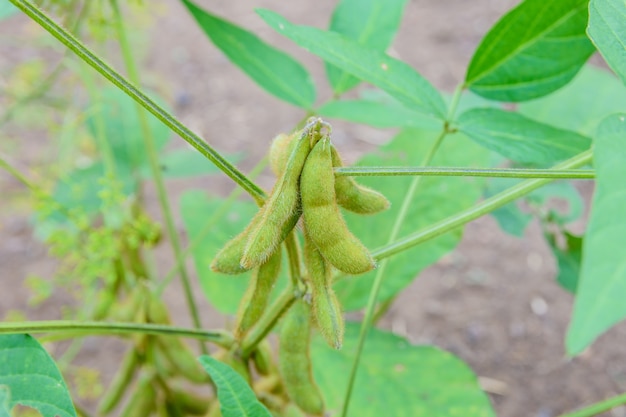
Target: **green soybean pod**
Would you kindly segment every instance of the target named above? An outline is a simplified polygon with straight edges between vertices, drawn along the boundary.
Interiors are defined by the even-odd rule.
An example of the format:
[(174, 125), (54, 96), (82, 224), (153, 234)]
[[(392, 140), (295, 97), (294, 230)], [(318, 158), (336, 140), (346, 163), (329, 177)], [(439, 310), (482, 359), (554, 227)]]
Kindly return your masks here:
[(261, 375), (266, 376), (271, 374), (274, 367), (272, 356), (272, 351), (271, 346), (267, 339), (263, 339), (259, 344), (254, 352), (251, 354), (251, 358), (257, 371)]
[(198, 384), (208, 382), (210, 379), (209, 375), (203, 370), (193, 354), (185, 344), (176, 337), (156, 337), (157, 348), (160, 348), (166, 358), (178, 374), (182, 376), (191, 382)]
[(279, 178), (286, 166), (289, 158), (297, 141), (299, 131), (291, 134), (280, 134), (274, 138), (270, 147), (269, 156), (269, 164), (272, 171)]
[(349, 230), (340, 212), (336, 201), (334, 183), (334, 174), (332, 164), (330, 140), (327, 135), (324, 139), (318, 141), (310, 153), (303, 168), (300, 183), (301, 198), (304, 222), (308, 235), (317, 247), (325, 259), (342, 272), (350, 274), (359, 274), (372, 270), (376, 265), (368, 250)]
[(136, 371), (140, 364), (138, 356), (134, 349), (127, 352), (118, 371), (115, 376), (105, 395), (99, 404), (98, 408), (99, 414), (107, 414), (113, 410), (117, 405), (129, 386)]
[(154, 385), (153, 375), (145, 375), (139, 380), (137, 388), (127, 405), (120, 415), (122, 417), (146, 417), (150, 415), (154, 409), (156, 404), (155, 403), (157, 399), (157, 394)]
[(285, 389), (290, 399), (305, 412), (314, 415), (322, 415), (324, 411), (324, 403), (320, 392), (313, 378), (309, 348), (310, 344), (310, 306), (301, 300), (297, 300), (285, 316), (279, 335), (279, 370), (283, 378)]
[[(390, 207), (390, 202), (386, 197), (377, 191), (359, 184), (351, 177), (346, 176), (337, 176), (335, 179), (335, 190), (337, 203), (345, 209), (360, 214), (374, 214), (385, 210)], [(331, 145), (331, 154), (333, 167), (342, 167), (343, 165), (341, 158), (335, 147)]]
[(234, 332), (236, 338), (241, 339), (258, 320), (266, 309), (271, 292), (280, 274), (282, 255), (282, 251), (280, 247), (270, 257), (268, 261), (256, 268), (248, 285), (246, 292), (241, 300)]
[(311, 148), (311, 134), (321, 121), (317, 119), (298, 133), (294, 148), (289, 157), (284, 170), (278, 179), (268, 199), (254, 219), (255, 223), (248, 237), (241, 262), (241, 266), (245, 268), (252, 268), (265, 262), (296, 224), (300, 216), (299, 182), (301, 172)]
[(320, 332), (328, 344), (335, 349), (340, 349), (342, 345), (345, 328), (345, 326), (340, 304), (338, 299), (332, 288), (332, 270), (331, 266), (323, 257), (316, 246), (307, 236), (305, 231), (304, 257), (312, 292), (312, 298), (313, 316)]
[(209, 398), (204, 398), (186, 389), (176, 387), (172, 387), (169, 393), (169, 399), (173, 404), (177, 405), (180, 410), (182, 415), (204, 415), (207, 413), (209, 405)]
[(251, 269), (252, 268), (244, 268), (240, 262), (243, 256), (246, 245), (250, 232), (255, 225), (258, 218), (255, 216), (245, 229), (239, 234), (226, 243), (226, 244), (215, 256), (210, 266), (213, 271), (231, 275), (240, 274)]

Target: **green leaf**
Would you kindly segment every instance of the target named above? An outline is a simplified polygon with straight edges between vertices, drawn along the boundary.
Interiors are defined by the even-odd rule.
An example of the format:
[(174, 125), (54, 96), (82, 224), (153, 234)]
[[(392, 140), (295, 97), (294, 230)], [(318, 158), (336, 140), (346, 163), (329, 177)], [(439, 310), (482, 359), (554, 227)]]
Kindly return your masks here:
[(269, 45), (250, 32), (229, 22), (209, 13), (187, 0), (182, 1), (201, 28), (216, 46), (237, 66), (266, 91), (287, 102), (308, 109), (312, 107), (316, 94), (312, 79), (306, 69), (296, 60), (284, 52)]
[(561, 128), (575, 131), (586, 136), (592, 136), (595, 132), (599, 123), (606, 117), (616, 112), (626, 112), (626, 88), (617, 77), (607, 71), (587, 64), (567, 86), (546, 97), (522, 103), (517, 107), (520, 113), (535, 120)]
[(626, 317), (626, 304), (623, 299), (626, 292), (626, 258), (623, 253), (626, 246), (626, 217), (623, 212), (626, 202), (626, 134), (626, 113), (610, 116), (601, 123), (594, 139), (594, 167), (596, 171), (596, 186), (593, 198), (591, 211), (583, 246), (583, 256), (572, 321), (568, 330), (566, 345), (569, 354), (578, 354), (602, 333)]
[(424, 128), (435, 129), (441, 126), (441, 122), (428, 116), (419, 113), (413, 112), (398, 103), (386, 103), (362, 99), (357, 100), (344, 100), (330, 101), (326, 103), (317, 111), (318, 115), (328, 118), (344, 120), (368, 125), (379, 128), (402, 127)]
[(211, 377), (217, 388), (217, 395), (220, 403), (221, 413), (222, 417), (272, 417), (270, 413), (264, 405), (258, 401), (253, 391), (247, 383), (237, 372), (227, 365), (209, 356), (204, 355), (199, 358), (200, 363)]
[(481, 96), (497, 100), (518, 102), (546, 95), (568, 83), (576, 74), (595, 49), (585, 34), (587, 19), (587, 0), (525, 0), (503, 17), (489, 32), (478, 47), (470, 63), (466, 76), (466, 85), (473, 91)]
[(378, 51), (370, 49), (337, 33), (322, 30), (307, 26), (294, 25), (279, 15), (269, 10), (257, 9), (257, 13), (265, 20), (267, 24), (302, 47), (317, 55), (327, 62), (338, 67), (347, 72), (382, 89), (412, 110), (431, 115), (441, 120), (446, 119), (446, 106), (439, 92), (425, 79), (407, 64)]
[(457, 121), (460, 130), (477, 143), (508, 158), (521, 163), (545, 166), (571, 157), (589, 148), (591, 143), (590, 139), (577, 133), (560, 129), (534, 121), (516, 113), (497, 109), (472, 109), (462, 114)]
[(0, 20), (7, 18), (19, 12), (19, 11), (20, 10), (7, 0), (0, 0)]
[(557, 281), (562, 287), (571, 293), (575, 294), (577, 288), (580, 272), (580, 268), (582, 256), (582, 250), (583, 240), (582, 236), (577, 236), (565, 231), (561, 233), (562, 244), (559, 244), (557, 234), (547, 234), (546, 238), (550, 246), (557, 261), (558, 270)]
[[(103, 133), (112, 152), (118, 169), (138, 169), (142, 164), (147, 164), (148, 158), (144, 145), (143, 134), (136, 103), (122, 91), (114, 87), (107, 87), (102, 90), (98, 103), (94, 103), (94, 111), (90, 113), (87, 119), (87, 125), (93, 137), (98, 137), (99, 122), (98, 117), (103, 119)], [(155, 117), (150, 114), (146, 114), (150, 130), (154, 139), (157, 151), (164, 147), (171, 137), (171, 131)], [(160, 105), (166, 107), (162, 100), (156, 100)]]
[[(481, 196), (484, 180), (475, 178), (447, 177), (422, 177), (416, 197), (410, 206), (407, 218), (400, 230), (400, 236), (406, 235), (469, 207)], [(391, 202), (391, 209), (369, 217), (365, 220), (362, 216), (346, 212), (344, 216), (350, 229), (368, 248), (373, 249), (385, 245), (413, 177), (359, 177), (357, 181), (382, 192)], [(421, 271), (455, 248), (461, 237), (462, 229), (456, 230), (389, 258), (378, 301), (387, 300), (405, 288)], [(390, 143), (363, 157), (357, 164), (361, 166), (404, 166), (419, 165), (438, 135), (438, 131), (406, 130), (395, 137)], [(445, 139), (433, 161), (434, 166), (486, 166), (489, 153), (460, 134), (454, 134)], [(360, 309), (366, 306), (376, 271), (365, 274), (347, 277), (336, 284), (335, 289), (347, 311)]]
[(0, 335), (0, 386), (7, 386), (10, 392), (9, 408), (13, 408), (17, 404), (37, 409), (45, 417), (75, 417), (76, 415), (67, 387), (54, 361), (37, 341), (29, 335)]
[[(405, 339), (373, 328), (368, 334), (356, 379), (348, 416), (371, 417), (389, 416), (468, 417), (496, 417), (487, 396), (479, 387), (476, 376), (468, 366), (452, 354), (432, 346), (412, 346)], [(315, 378), (322, 392), (329, 410), (339, 410), (342, 405), (359, 334), (359, 326), (355, 323), (347, 323), (344, 344), (341, 350), (331, 349), (320, 337), (316, 337), (312, 346), (312, 356)]]
[[(520, 209), (517, 202), (513, 202), (490, 212), (490, 215), (495, 218), (500, 228), (505, 232), (513, 236), (522, 237), (533, 216), (524, 212)], [(502, 178), (491, 178), (488, 183), (485, 193), (485, 198), (491, 197), (520, 182)]]
[[(371, 49), (383, 52), (389, 47), (398, 29), (407, 0), (341, 0), (335, 9), (331, 18), (329, 30), (343, 35)], [(351, 76), (333, 65), (326, 63), (326, 73), (335, 94), (339, 95), (359, 84), (359, 79)]]
[(590, 38), (596, 46), (608, 64), (621, 79), (624, 84), (626, 84), (626, 3), (622, 0), (591, 0), (589, 3), (589, 21), (587, 32)]
[[(224, 200), (216, 198), (209, 198), (205, 192), (194, 190), (183, 194), (180, 201), (180, 208), (183, 221), (193, 247), (192, 254), (203, 292), (211, 304), (222, 313), (235, 314), (251, 277), (251, 272), (235, 276), (231, 276), (213, 272), (209, 267), (215, 255), (228, 241), (242, 231), (259, 209), (255, 204), (248, 202), (236, 201), (228, 209), (225, 215), (214, 221), (209, 233), (204, 233), (207, 222), (213, 217), (213, 213), (223, 209)], [(283, 255), (283, 266), (281, 276), (274, 291), (274, 295), (287, 284), (286, 267), (287, 257)]]

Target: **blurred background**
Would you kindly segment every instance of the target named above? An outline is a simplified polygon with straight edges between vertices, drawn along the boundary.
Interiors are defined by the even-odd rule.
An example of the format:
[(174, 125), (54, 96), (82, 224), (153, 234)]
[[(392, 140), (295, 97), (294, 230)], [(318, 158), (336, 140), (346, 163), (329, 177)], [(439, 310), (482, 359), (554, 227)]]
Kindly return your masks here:
[[(422, 273), (398, 298), (379, 325), (418, 344), (434, 344), (459, 356), (474, 369), (500, 417), (551, 417), (626, 390), (626, 324), (617, 325), (578, 358), (566, 358), (563, 343), (573, 298), (555, 282), (556, 263), (536, 221), (532, 222), (521, 239), (504, 233), (490, 215), (468, 225), (459, 248)], [(134, 57), (140, 66), (141, 84), (162, 97), (179, 119), (224, 154), (232, 156), (242, 172), (249, 172), (265, 154), (271, 140), (277, 133), (288, 131), (305, 116), (304, 112), (264, 92), (215, 48), (177, 0), (146, 0), (123, 2)], [(80, 127), (84, 122), (88, 83), (101, 90), (109, 86), (37, 25), (19, 13), (0, 21), (0, 154), (27, 177), (45, 188), (74, 167), (89, 166), (95, 151)], [(0, 169), (0, 320), (61, 319), (67, 306), (76, 302), (71, 290), (51, 291), (50, 279), (60, 265), (41, 240), (46, 231), (34, 224), (31, 192), (13, 176)], [(389, 53), (411, 65), (438, 88), (450, 93), (464, 76), (468, 62), (481, 39), (498, 18), (518, 2), (509, 0), (410, 0), (399, 31)], [(196, 0), (198, 5), (259, 35), (262, 39), (292, 54), (310, 69), (318, 89), (318, 102), (333, 95), (325, 80), (323, 62), (271, 30), (254, 12), (255, 7), (269, 8), (297, 23), (326, 28), (336, 2), (331, 0), (289, 2), (258, 0), (244, 2)], [(111, 338), (88, 338), (68, 379), (74, 395), (89, 403), (112, 378), (125, 344)], [(121, 52), (101, 1), (95, 1), (77, 29), (80, 37), (124, 74)], [(334, 141), (348, 163), (390, 139), (396, 132), (338, 121), (333, 123)], [(209, 190), (226, 196), (235, 186), (224, 174), (167, 180), (177, 228), (185, 242), (186, 236), (177, 205), (181, 193), (192, 188)], [(175, 280), (164, 293), (176, 324), (191, 325), (180, 285)], [(188, 263), (205, 327), (221, 327), (226, 319), (210, 307), (200, 291), (192, 261)], [(69, 27), (76, 24), (68, 10), (80, 10), (82, 1), (46, 1), (42, 4)], [(169, 247), (160, 243), (153, 260), (158, 270), (167, 270), (175, 263)], [(149, 215), (162, 219), (154, 188), (149, 181), (142, 187)], [(588, 205), (593, 185), (581, 182), (576, 185)], [(258, 176), (257, 183), (268, 188), (274, 180), (268, 169)], [(68, 344), (53, 344), (49, 350), (56, 357), (66, 351)], [(179, 137), (166, 145), (173, 150), (188, 147)], [(623, 407), (602, 415), (617, 417), (626, 415)], [(575, 225), (580, 233), (585, 228), (583, 219)]]

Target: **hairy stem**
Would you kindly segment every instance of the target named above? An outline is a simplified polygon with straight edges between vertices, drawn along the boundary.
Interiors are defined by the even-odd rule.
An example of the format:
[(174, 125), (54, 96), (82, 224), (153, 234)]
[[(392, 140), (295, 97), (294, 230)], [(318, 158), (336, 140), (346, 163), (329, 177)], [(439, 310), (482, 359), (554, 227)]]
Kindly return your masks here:
[(513, 168), (491, 169), (464, 168), (450, 167), (379, 167), (370, 166), (366, 167), (347, 167), (335, 168), (335, 176), (446, 176), (479, 177), (520, 178), (526, 179), (531, 178), (572, 179), (591, 179), (595, 178), (595, 170), (589, 169), (569, 169), (565, 170), (547, 169), (521, 169)]
[(209, 341), (225, 348), (232, 346), (234, 339), (232, 335), (224, 331), (199, 330), (167, 325), (163, 325), (140, 323), (123, 323), (62, 320), (56, 321), (40, 321), (0, 323), (0, 334), (49, 333), (68, 333), (68, 339), (78, 336), (103, 335), (130, 335), (138, 333), (152, 335), (185, 337)]
[(16, 6), (37, 23), (71, 50), (81, 59), (127, 94), (212, 162), (221, 170), (243, 188), (258, 202), (262, 202), (266, 194), (255, 184), (197, 135), (137, 88), (133, 84), (123, 77), (71, 34), (52, 19), (29, 0), (9, 0)]

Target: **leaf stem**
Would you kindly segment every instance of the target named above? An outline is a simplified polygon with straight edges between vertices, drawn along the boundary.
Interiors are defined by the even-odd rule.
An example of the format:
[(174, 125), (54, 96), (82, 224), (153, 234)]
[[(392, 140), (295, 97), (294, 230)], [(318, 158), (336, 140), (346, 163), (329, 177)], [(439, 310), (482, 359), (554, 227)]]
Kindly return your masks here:
[[(370, 293), (364, 317), (361, 325), (359, 337), (356, 350), (349, 377), (341, 415), (343, 417), (347, 417), (351, 397), (359, 365), (362, 352), (369, 329), (372, 323), (378, 296), (382, 283), (388, 260), (384, 259), (378, 267)], [(422, 176), (415, 176), (412, 181), (401, 206), (388, 239), (388, 245), (397, 239), (401, 228), (408, 214), (409, 209), (421, 180)], [(449, 131), (443, 129), (430, 148), (428, 153), (424, 158), (421, 165), (426, 166), (430, 164), (435, 154)]]
[(563, 179), (591, 179), (595, 178), (595, 170), (589, 169), (571, 169), (566, 170), (546, 169), (523, 169), (513, 168), (491, 169), (464, 168), (450, 167), (382, 167), (369, 166), (365, 167), (347, 167), (335, 168), (335, 176), (410, 176), (414, 175), (423, 176), (447, 176), (480, 177), (519, 178), (540, 178)]
[(626, 404), (626, 392), (621, 394), (602, 401), (598, 402), (589, 406), (573, 412), (560, 415), (559, 417), (591, 417), (610, 410), (621, 405)]
[[(197, 306), (193, 296), (189, 275), (186, 267), (179, 237), (174, 223), (174, 219), (170, 205), (158, 158), (154, 136), (149, 126), (147, 116), (140, 105), (136, 102), (136, 109), (139, 119), (144, 147), (147, 154), (153, 178), (156, 186), (159, 203), (164, 216), (167, 230), (182, 282), (185, 297), (192, 319), (195, 328), (200, 329), (202, 326)], [(124, 61), (131, 82), (136, 85), (140, 85), (139, 75), (127, 37), (123, 19), (117, 0), (110, 0), (111, 6), (113, 10), (114, 22)], [(206, 347), (201, 341), (200, 346), (203, 354), (208, 354)]]
[(251, 195), (258, 202), (263, 202), (265, 195), (262, 189), (252, 182), (242, 173), (202, 139), (169, 113), (117, 72), (71, 34), (53, 20), (29, 0), (9, 0), (12, 3), (72, 51), (81, 59), (136, 101), (197, 150), (207, 158)]
[(260, 341), (267, 335), (276, 324), (280, 318), (295, 300), (294, 289), (290, 284), (278, 297), (266, 312), (259, 320), (259, 321), (243, 339), (241, 345), (241, 356), (246, 359), (252, 352)]
[(224, 331), (203, 330), (156, 324), (138, 323), (99, 322), (87, 321), (57, 320), (55, 321), (40, 321), (0, 323), (0, 334), (47, 333), (58, 333), (71, 332), (70, 339), (78, 334), (86, 336), (97, 335), (123, 335), (139, 333), (153, 335), (186, 337), (208, 341), (229, 349), (234, 340), (231, 334)]
[[(468, 209), (435, 223), (424, 229), (413, 233), (394, 242), (372, 251), (373, 258), (380, 260), (401, 252), (426, 241), (453, 230), (517, 199), (553, 181), (553, 179), (541, 178), (543, 179), (530, 179), (513, 186), (502, 192), (495, 195)], [(555, 169), (572, 169), (589, 164), (592, 160), (592, 150), (587, 150), (566, 161), (555, 166)]]

